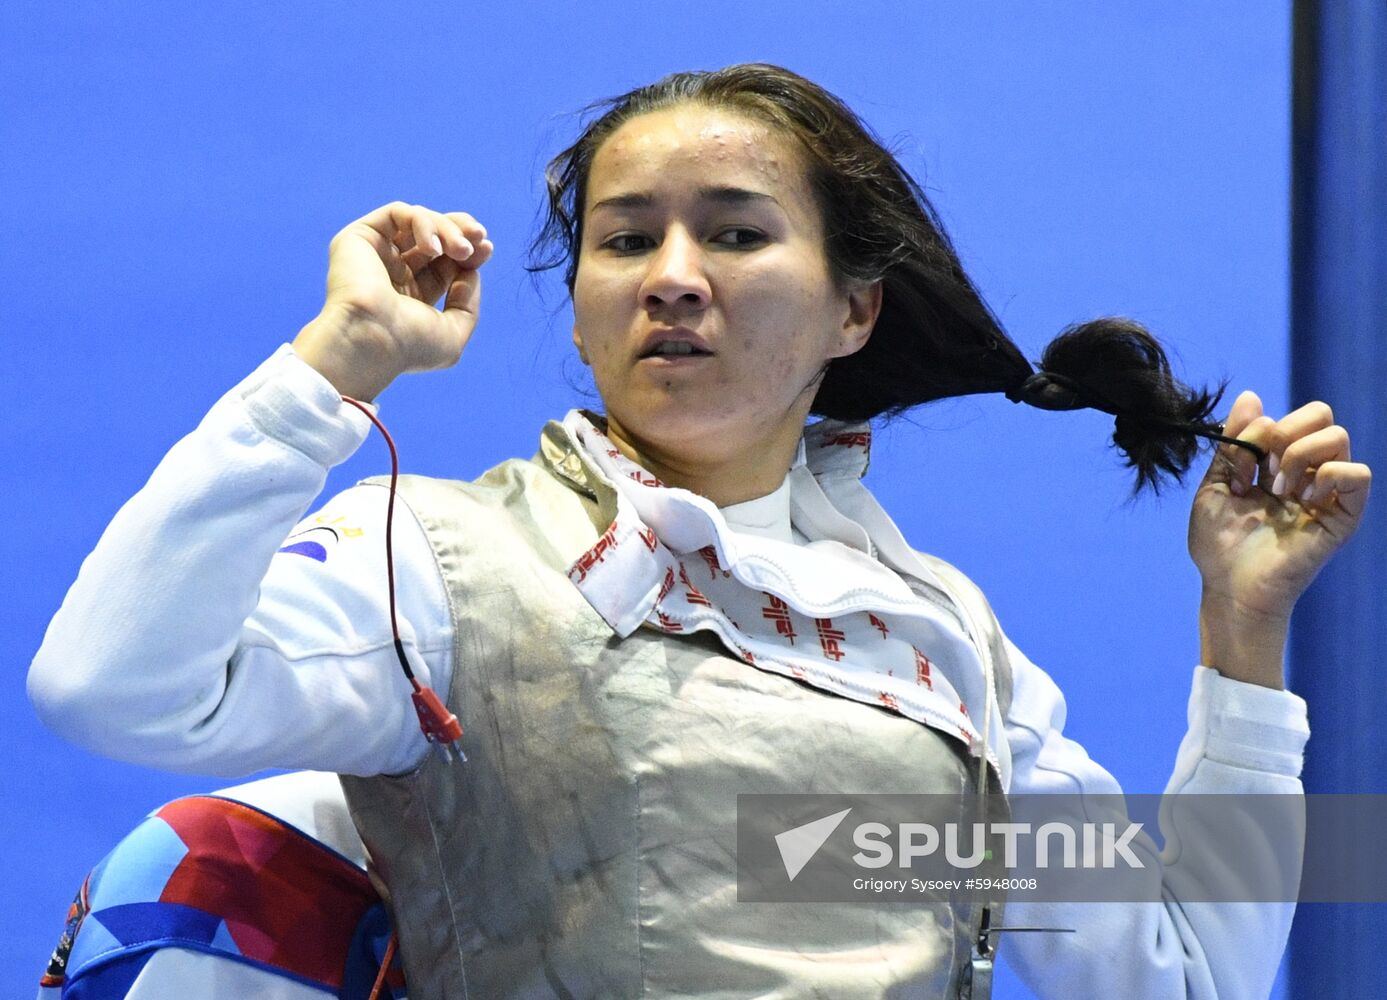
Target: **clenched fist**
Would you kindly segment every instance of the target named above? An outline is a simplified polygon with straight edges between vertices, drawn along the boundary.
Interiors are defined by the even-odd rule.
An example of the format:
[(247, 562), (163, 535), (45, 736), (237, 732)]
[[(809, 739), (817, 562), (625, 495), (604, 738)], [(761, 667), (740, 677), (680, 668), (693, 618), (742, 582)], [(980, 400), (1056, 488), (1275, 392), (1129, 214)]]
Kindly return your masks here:
[[(370, 401), (401, 373), (444, 368), (456, 363), (477, 322), (480, 303), (480, 269), (494, 250), (483, 226), (466, 212), (441, 213), (419, 206), (394, 201), (347, 225), (330, 242), (326, 301), (320, 314), (300, 331), (292, 346), (298, 355), (327, 378), (342, 395)], [(443, 297), (442, 310), (434, 305)]]

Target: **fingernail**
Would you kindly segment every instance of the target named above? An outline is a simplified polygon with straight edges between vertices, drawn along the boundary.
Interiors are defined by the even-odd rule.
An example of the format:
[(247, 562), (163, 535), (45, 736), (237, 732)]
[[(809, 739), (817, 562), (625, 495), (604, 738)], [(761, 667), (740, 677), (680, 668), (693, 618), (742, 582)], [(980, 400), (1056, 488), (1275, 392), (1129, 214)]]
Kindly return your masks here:
[(1274, 476), (1279, 472), (1280, 464), (1279, 456), (1273, 453), (1268, 456), (1268, 471)]
[(443, 251), (441, 241), (437, 234), (432, 234), (430, 241), (430, 245), (432, 248), (435, 255), (441, 255)]
[(1248, 490), (1248, 485), (1240, 479), (1234, 477), (1229, 484), (1230, 492), (1234, 495), (1240, 497), (1244, 496)]
[(1286, 484), (1285, 476), (1283, 472), (1277, 472), (1272, 484), (1271, 491), (1273, 494), (1279, 496), (1283, 494)]
[(469, 256), (473, 254), (475, 249), (472, 243), (464, 238), (462, 241), (463, 246), (465, 249), (465, 255)]
[(1301, 493), (1299, 498), (1301, 502), (1308, 502), (1310, 499), (1314, 489), (1314, 484), (1312, 483), (1307, 485)]

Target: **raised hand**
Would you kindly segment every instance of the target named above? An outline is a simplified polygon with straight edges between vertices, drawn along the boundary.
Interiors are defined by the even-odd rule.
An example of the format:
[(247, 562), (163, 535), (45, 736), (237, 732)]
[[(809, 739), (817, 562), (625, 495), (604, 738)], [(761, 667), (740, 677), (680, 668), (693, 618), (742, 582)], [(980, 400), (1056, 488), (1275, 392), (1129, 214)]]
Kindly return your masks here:
[[(330, 242), (326, 300), (320, 314), (302, 330), (292, 344), (297, 354), (329, 379), (341, 394), (370, 401), (401, 373), (445, 368), (455, 364), (477, 324), (481, 292), (479, 268), (490, 256), (493, 248), (484, 228), (467, 212), (439, 213), (418, 205), (392, 202), (347, 225)], [(442, 310), (434, 306), (443, 297)]]
[(1247, 449), (1221, 444), (1195, 495), (1189, 530), (1189, 551), (1203, 578), (1202, 640), (1204, 663), (1240, 678), (1279, 687), (1280, 655), (1287, 623), (1295, 602), (1330, 558), (1359, 527), (1372, 481), (1369, 467), (1351, 460), (1349, 435), (1324, 402), (1310, 402), (1277, 421), (1263, 413), (1260, 399), (1249, 390), (1237, 397), (1225, 426), (1225, 433), (1260, 446), (1268, 455), (1261, 465)]

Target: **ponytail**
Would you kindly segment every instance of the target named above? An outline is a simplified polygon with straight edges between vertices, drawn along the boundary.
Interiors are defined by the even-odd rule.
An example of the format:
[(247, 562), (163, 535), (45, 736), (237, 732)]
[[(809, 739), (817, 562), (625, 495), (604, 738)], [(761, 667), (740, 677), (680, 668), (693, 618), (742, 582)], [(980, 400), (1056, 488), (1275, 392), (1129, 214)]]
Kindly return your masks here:
[(1117, 417), (1113, 440), (1137, 473), (1136, 489), (1158, 489), (1165, 476), (1180, 480), (1196, 455), (1201, 437), (1230, 442), (1209, 419), (1225, 389), (1192, 389), (1175, 380), (1162, 347), (1140, 324), (1112, 317), (1069, 327), (1044, 351), (1038, 374), (1007, 335), (971, 282), (924, 191), (860, 118), (840, 99), (802, 76), (770, 64), (737, 64), (720, 70), (678, 73), (589, 107), (596, 114), (576, 141), (552, 160), (546, 171), (548, 195), (543, 226), (532, 246), (530, 271), (563, 266), (570, 295), (575, 282), (588, 174), (597, 149), (617, 128), (634, 117), (684, 103), (695, 103), (743, 115), (799, 141), (811, 187), (823, 217), (828, 268), (840, 288), (864, 282), (883, 282), (882, 308), (871, 336), (862, 350), (829, 363), (810, 412), (835, 419), (859, 421), (898, 414), (922, 403), (953, 396), (997, 392), (1044, 409), (1098, 408)]
[(1189, 388), (1174, 377), (1162, 346), (1145, 328), (1132, 320), (1110, 317), (1068, 327), (1046, 348), (1039, 363), (1040, 370), (1005, 392), (1009, 400), (1051, 410), (1093, 408), (1115, 415), (1114, 443), (1138, 473), (1134, 493), (1148, 487), (1159, 493), (1163, 475), (1180, 481), (1197, 454), (1200, 438), (1242, 444), (1261, 456), (1259, 449), (1222, 435), (1222, 426), (1210, 420), (1226, 389), (1226, 380), (1214, 390)]

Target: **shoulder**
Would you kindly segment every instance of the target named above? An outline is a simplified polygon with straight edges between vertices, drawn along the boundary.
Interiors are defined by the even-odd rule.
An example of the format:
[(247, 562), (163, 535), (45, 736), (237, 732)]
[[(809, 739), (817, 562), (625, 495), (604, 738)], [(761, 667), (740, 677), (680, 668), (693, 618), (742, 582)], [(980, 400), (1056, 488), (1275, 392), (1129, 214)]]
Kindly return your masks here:
[[(562, 494), (572, 492), (546, 465), (538, 455), (533, 458), (513, 458), (500, 462), (472, 480), (403, 473), (396, 478), (397, 494), (412, 504), (457, 503), (496, 506), (506, 497), (518, 490)], [(377, 475), (363, 480), (339, 496), (360, 498), (365, 502), (385, 502), (391, 483), (390, 475)]]
[[(328, 634), (354, 635), (363, 627), (358, 623), (378, 620), (379, 607), (387, 595), (381, 584), (386, 579), (387, 525), (396, 591), (407, 618), (416, 620), (427, 606), (435, 611), (425, 619), (445, 620), (442, 579), (419, 508), (433, 506), (425, 499), (418, 505), (412, 499), (427, 488), (442, 489), (448, 481), (416, 476), (400, 476), (398, 494), (392, 498), (389, 476), (367, 479), (337, 494), (300, 521), (278, 550), (262, 585), (259, 617), (283, 608), (286, 615), (307, 607), (316, 615), (328, 614), (318, 606), (333, 610), (326, 622)], [(310, 622), (298, 622), (309, 636), (322, 630)], [(420, 636), (427, 646), (433, 637)]]
[(1027, 666), (1025, 658), (1016, 656), (1017, 651), (1007, 638), (997, 617), (983, 590), (959, 568), (939, 557), (913, 549), (914, 553), (945, 587), (962, 612), (969, 631), (977, 633), (976, 640), (987, 647), (995, 672), (995, 682), (999, 705), (1004, 716), (1011, 710), (1016, 674)]
[(946, 588), (968, 617), (974, 620), (978, 626), (989, 630), (989, 639), (995, 648), (1003, 645), (1003, 636), (1000, 624), (982, 588), (957, 566), (937, 556), (918, 550), (912, 549), (913, 554), (923, 563)]
[[(412, 475), (398, 477), (397, 496), (432, 544), (441, 561), (455, 550), (493, 549), (513, 545), (554, 552), (566, 568), (602, 533), (615, 515), (615, 503), (557, 474), (546, 461), (539, 457), (504, 461), (471, 481)], [(389, 496), (389, 476), (369, 479), (356, 489), (374, 491), (376, 504), (383, 508)]]
[(986, 598), (982, 589), (962, 570), (953, 564), (935, 555), (916, 549), (911, 550), (933, 572), (952, 586), (965, 590), (968, 595), (986, 603)]

